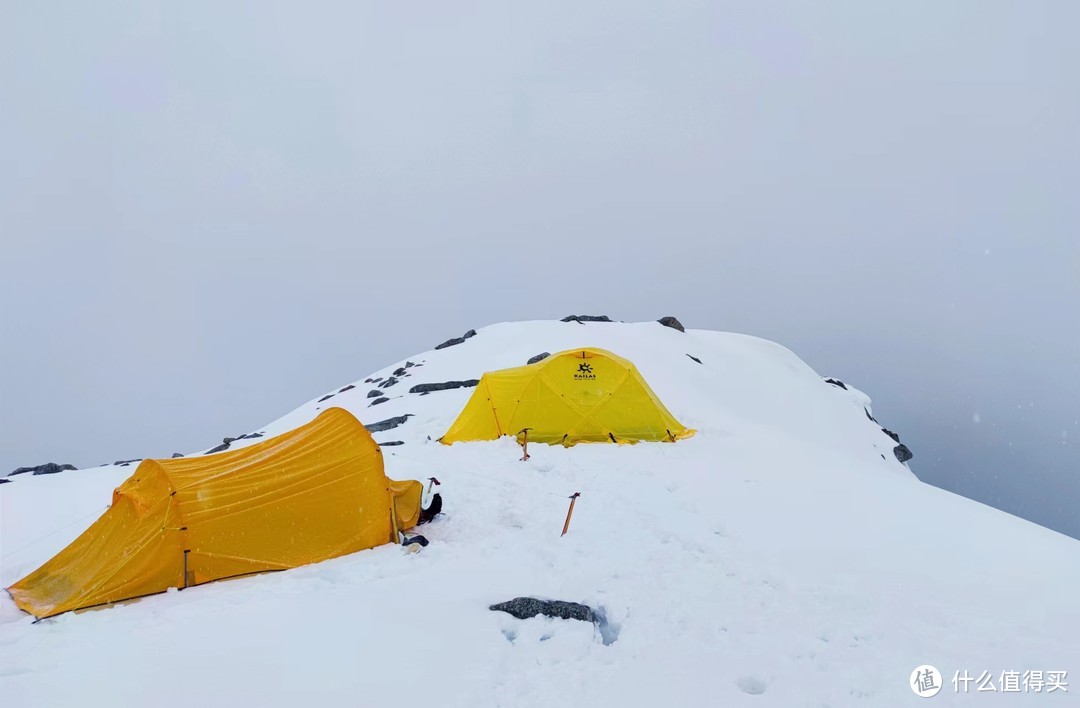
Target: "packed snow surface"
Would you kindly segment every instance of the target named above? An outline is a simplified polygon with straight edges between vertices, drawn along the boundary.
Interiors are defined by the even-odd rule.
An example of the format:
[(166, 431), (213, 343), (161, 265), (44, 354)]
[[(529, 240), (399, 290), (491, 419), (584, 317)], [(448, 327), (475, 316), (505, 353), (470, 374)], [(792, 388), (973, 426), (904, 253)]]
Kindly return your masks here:
[[(0, 609), (0, 702), (5, 706), (123, 705), (188, 707), (193, 705), (504, 706), (921, 706), (908, 681), (915, 666), (932, 663), (945, 675), (940, 705), (1079, 705), (1080, 684), (1080, 542), (922, 483), (891, 452), (895, 444), (870, 418), (870, 400), (856, 389), (832, 386), (789, 351), (774, 343), (742, 335), (691, 330), (684, 333), (656, 324), (528, 322), (490, 326), (459, 344), (397, 362), (323, 401), (324, 394), (260, 430), (268, 437), (302, 424), (330, 405), (346, 408), (367, 424), (409, 414), (405, 424), (373, 435), (378, 442), (403, 441), (384, 448), (387, 472), (394, 479), (439, 477), (445, 514), (421, 530), (432, 543), (417, 554), (390, 545), (294, 570), (214, 583), (34, 623), (4, 595)], [(676, 418), (699, 433), (675, 444), (530, 446), (528, 463), (513, 439), (445, 446), (436, 442), (473, 392), (470, 387), (412, 395), (414, 384), (475, 379), (488, 370), (522, 365), (534, 354), (600, 346), (630, 359)], [(2, 508), (0, 582), (7, 587), (51, 557), (97, 519), (134, 464), (28, 477), (0, 486)], [(1078, 685), (1063, 690), (987, 698), (983, 693), (955, 694), (950, 678), (964, 670), (974, 674), (1033, 670), (1074, 672)], [(520, 596), (586, 603), (604, 618), (596, 624), (544, 618), (520, 620), (487, 607)], [(372, 406), (368, 394), (404, 366), (406, 375), (382, 390), (386, 401)], [(568, 535), (560, 538), (569, 496), (580, 491)]]

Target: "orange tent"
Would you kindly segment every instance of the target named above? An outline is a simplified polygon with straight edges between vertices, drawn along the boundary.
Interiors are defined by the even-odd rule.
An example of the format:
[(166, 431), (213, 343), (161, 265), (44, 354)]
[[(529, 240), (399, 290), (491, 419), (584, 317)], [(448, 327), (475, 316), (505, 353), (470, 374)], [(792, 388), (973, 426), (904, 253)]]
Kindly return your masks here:
[(19, 607), (40, 618), (78, 609), (250, 573), (291, 568), (397, 541), (397, 532), (414, 526), (419, 518), (423, 486), (419, 481), (389, 481), (384, 472), (381, 450), (360, 422), (344, 409), (330, 408), (306, 425), (246, 448), (198, 457), (143, 461), (130, 478), (114, 491), (111, 506), (90, 528), (48, 562), (7, 589)]

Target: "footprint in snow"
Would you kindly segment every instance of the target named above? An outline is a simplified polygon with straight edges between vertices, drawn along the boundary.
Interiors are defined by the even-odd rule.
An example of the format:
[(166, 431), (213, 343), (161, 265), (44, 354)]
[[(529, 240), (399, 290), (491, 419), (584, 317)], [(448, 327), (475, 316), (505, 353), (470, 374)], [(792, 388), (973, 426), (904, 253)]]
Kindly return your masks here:
[(752, 695), (756, 695), (763, 694), (767, 688), (767, 684), (761, 679), (755, 676), (745, 676), (738, 679), (737, 684), (740, 689), (745, 693)]

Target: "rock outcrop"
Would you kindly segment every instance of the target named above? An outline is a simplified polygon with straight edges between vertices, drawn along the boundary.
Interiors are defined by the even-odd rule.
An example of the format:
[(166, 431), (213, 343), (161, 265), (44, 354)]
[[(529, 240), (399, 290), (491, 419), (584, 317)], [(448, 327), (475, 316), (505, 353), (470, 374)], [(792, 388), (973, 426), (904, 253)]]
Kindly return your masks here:
[(50, 462), (35, 466), (21, 467), (14, 470), (8, 476), (14, 476), (22, 474), (42, 475), (49, 474), (53, 474), (68, 470), (73, 470), (77, 469), (74, 465), (68, 464), (59, 464)]
[(519, 619), (526, 619), (540, 615), (557, 618), (570, 619), (588, 622), (594, 622), (596, 618), (594, 611), (588, 606), (583, 604), (563, 601), (546, 601), (528, 597), (519, 597), (512, 600), (490, 606), (489, 610), (506, 612)]

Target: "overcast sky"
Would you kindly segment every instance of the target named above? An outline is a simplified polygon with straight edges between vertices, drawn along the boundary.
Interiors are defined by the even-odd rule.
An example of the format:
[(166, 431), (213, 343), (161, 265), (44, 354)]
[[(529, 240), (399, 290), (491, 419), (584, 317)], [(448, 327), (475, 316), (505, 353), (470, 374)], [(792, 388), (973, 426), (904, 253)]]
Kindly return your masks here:
[(591, 312), (636, 321), (674, 314), (688, 326), (753, 333), (789, 346), (819, 372), (849, 381), (874, 397), (876, 415), (915, 451), (912, 468), (925, 480), (1080, 537), (1080, 48), (1080, 2), (633, 2), (45, 3), (0, 3), (0, 462), (5, 469), (51, 461), (81, 465), (200, 449), (260, 426), (323, 392), (486, 323)]

